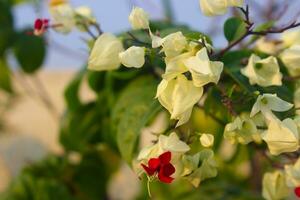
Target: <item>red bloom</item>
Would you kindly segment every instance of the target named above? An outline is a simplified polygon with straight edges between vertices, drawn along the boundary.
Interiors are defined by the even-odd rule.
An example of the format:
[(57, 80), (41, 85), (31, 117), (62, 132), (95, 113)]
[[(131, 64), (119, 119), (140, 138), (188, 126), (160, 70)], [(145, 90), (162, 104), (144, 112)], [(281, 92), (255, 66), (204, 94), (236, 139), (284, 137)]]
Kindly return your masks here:
[(296, 196), (300, 198), (300, 185), (298, 188), (297, 186), (294, 190)]
[(170, 163), (171, 159), (171, 151), (170, 153), (169, 151), (162, 154), (157, 158), (151, 158), (148, 162), (148, 166), (141, 164), (144, 169), (149, 176), (151, 176), (155, 174), (156, 173), (158, 173), (158, 177), (161, 182), (167, 183), (171, 183), (174, 179), (175, 178), (170, 177), (175, 171), (175, 167)]
[(42, 35), (49, 27), (49, 20), (47, 19), (36, 19), (34, 25), (34, 34), (37, 35)]

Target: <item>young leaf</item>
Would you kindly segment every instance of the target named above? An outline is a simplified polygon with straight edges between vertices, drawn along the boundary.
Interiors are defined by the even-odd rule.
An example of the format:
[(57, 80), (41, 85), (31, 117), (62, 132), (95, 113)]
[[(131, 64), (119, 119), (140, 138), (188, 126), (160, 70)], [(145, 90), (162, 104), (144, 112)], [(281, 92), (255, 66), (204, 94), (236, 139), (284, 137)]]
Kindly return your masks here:
[(241, 19), (236, 17), (232, 17), (234, 18), (230, 18), (225, 22), (224, 27), (224, 34), (228, 42), (232, 42), (236, 40), (242, 36), (242, 35), (246, 33), (246, 26), (245, 22)]

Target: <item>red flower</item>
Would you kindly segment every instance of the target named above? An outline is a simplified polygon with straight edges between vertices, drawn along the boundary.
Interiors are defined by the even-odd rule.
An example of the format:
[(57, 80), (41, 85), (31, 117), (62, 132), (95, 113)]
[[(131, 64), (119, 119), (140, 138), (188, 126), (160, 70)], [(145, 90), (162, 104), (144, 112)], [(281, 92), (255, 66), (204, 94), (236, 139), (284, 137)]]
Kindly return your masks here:
[(300, 198), (300, 185), (298, 188), (297, 186), (294, 190), (295, 195)]
[(156, 172), (158, 175), (158, 177), (161, 182), (167, 183), (171, 183), (174, 179), (175, 178), (170, 177), (175, 171), (175, 167), (170, 163), (171, 159), (171, 151), (170, 153), (169, 151), (162, 154), (157, 158), (151, 158), (148, 162), (148, 166), (141, 164), (144, 169), (149, 176), (153, 176)]
[(46, 32), (46, 31), (49, 27), (49, 20), (47, 19), (36, 19), (34, 25), (34, 34), (37, 35), (41, 35)]

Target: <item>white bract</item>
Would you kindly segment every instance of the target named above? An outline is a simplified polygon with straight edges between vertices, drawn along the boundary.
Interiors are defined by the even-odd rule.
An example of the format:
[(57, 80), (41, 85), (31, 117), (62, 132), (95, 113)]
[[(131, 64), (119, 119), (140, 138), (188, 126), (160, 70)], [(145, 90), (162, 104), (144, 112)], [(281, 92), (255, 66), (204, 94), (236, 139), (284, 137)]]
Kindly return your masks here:
[(132, 46), (123, 52), (119, 53), (119, 57), (122, 64), (127, 67), (141, 68), (144, 65), (145, 61), (145, 48), (143, 47)]
[(281, 112), (287, 111), (293, 107), (293, 104), (292, 104), (281, 99), (275, 94), (262, 94), (264, 95), (259, 95), (255, 103), (252, 108), (250, 115), (250, 117), (252, 117), (257, 114), (260, 113), (268, 120), (271, 120), (276, 118), (272, 111)]
[(241, 73), (245, 76), (249, 78), (249, 81), (251, 85), (257, 84), (264, 87), (276, 85), (282, 85), (282, 75), (280, 71), (278, 63), (276, 58), (272, 56), (268, 57), (269, 58), (262, 59), (254, 54), (253, 53), (249, 59), (248, 65), (245, 68), (241, 69)]
[(283, 172), (278, 170), (271, 173), (269, 172), (264, 174), (263, 181), (263, 189), (262, 193), (263, 197), (267, 200), (278, 200), (283, 199), (289, 195), (289, 190), (285, 183), (286, 179)]
[(287, 186), (292, 188), (299, 187), (300, 185), (300, 158), (298, 158), (298, 159), (294, 165), (285, 165), (285, 169), (286, 181)]
[(55, 24), (54, 29), (56, 31), (61, 33), (66, 34), (72, 31), (76, 24), (75, 15), (75, 13), (72, 7), (67, 3), (61, 3), (59, 4), (55, 4), (51, 6), (50, 7), (49, 11), (51, 16), (53, 20), (53, 24)]
[(277, 119), (271, 120), (268, 126), (268, 130), (267, 130), (263, 133), (262, 138), (267, 144), (271, 154), (274, 155), (278, 155), (282, 153), (289, 152), (293, 152), (299, 149), (299, 135), (296, 123), (292, 120), (292, 119), (288, 118), (282, 121), (281, 121)]
[(298, 30), (289, 30), (282, 33), (281, 38), (283, 42), (283, 44), (287, 47), (289, 47), (293, 45), (300, 45), (300, 29), (296, 29)]
[(229, 7), (241, 7), (243, 4), (243, 0), (200, 0), (200, 8), (204, 15), (209, 16), (222, 15), (226, 13)]
[(290, 75), (295, 76), (299, 76), (300, 74), (300, 44), (298, 45), (294, 45), (289, 48), (285, 50), (281, 53), (280, 57), (284, 64), (287, 68), (290, 74)]
[(88, 63), (88, 69), (99, 71), (109, 70), (113, 70), (119, 68), (120, 65), (119, 54), (120, 53), (124, 51), (122, 43), (118, 38), (113, 35), (109, 33), (104, 33), (97, 39), (91, 51)]
[(141, 29), (148, 29), (149, 27), (149, 16), (143, 9), (138, 7), (134, 7), (131, 12), (129, 16), (129, 21), (131, 25), (134, 30)]
[(171, 119), (179, 120), (176, 126), (179, 126), (187, 122), (191, 115), (194, 105), (199, 101), (202, 96), (203, 92), (203, 88), (194, 86), (192, 81), (188, 80), (184, 75), (178, 75), (178, 77), (169, 81), (163, 79), (158, 87), (156, 96), (163, 107), (164, 106), (171, 114)]

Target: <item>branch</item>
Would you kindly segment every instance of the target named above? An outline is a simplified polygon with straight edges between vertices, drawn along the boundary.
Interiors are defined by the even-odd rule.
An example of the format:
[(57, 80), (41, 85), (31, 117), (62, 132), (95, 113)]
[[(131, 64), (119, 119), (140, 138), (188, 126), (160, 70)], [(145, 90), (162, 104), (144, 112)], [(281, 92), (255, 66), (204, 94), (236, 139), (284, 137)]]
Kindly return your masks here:
[(218, 53), (214, 55), (215, 58), (219, 58), (223, 56), (223, 55), (241, 42), (246, 38), (251, 35), (255, 35), (264, 36), (268, 34), (274, 34), (281, 33), (287, 30), (300, 26), (300, 22), (297, 22), (295, 21), (290, 24), (280, 28), (274, 28), (274, 27), (264, 31), (253, 31), (253, 29), (254, 23), (251, 21), (249, 13), (249, 7), (247, 4), (246, 9), (245, 9), (241, 7), (239, 8), (240, 10), (244, 15), (244, 21), (246, 24), (246, 32), (238, 39), (234, 42), (229, 44), (228, 46), (223, 49)]

